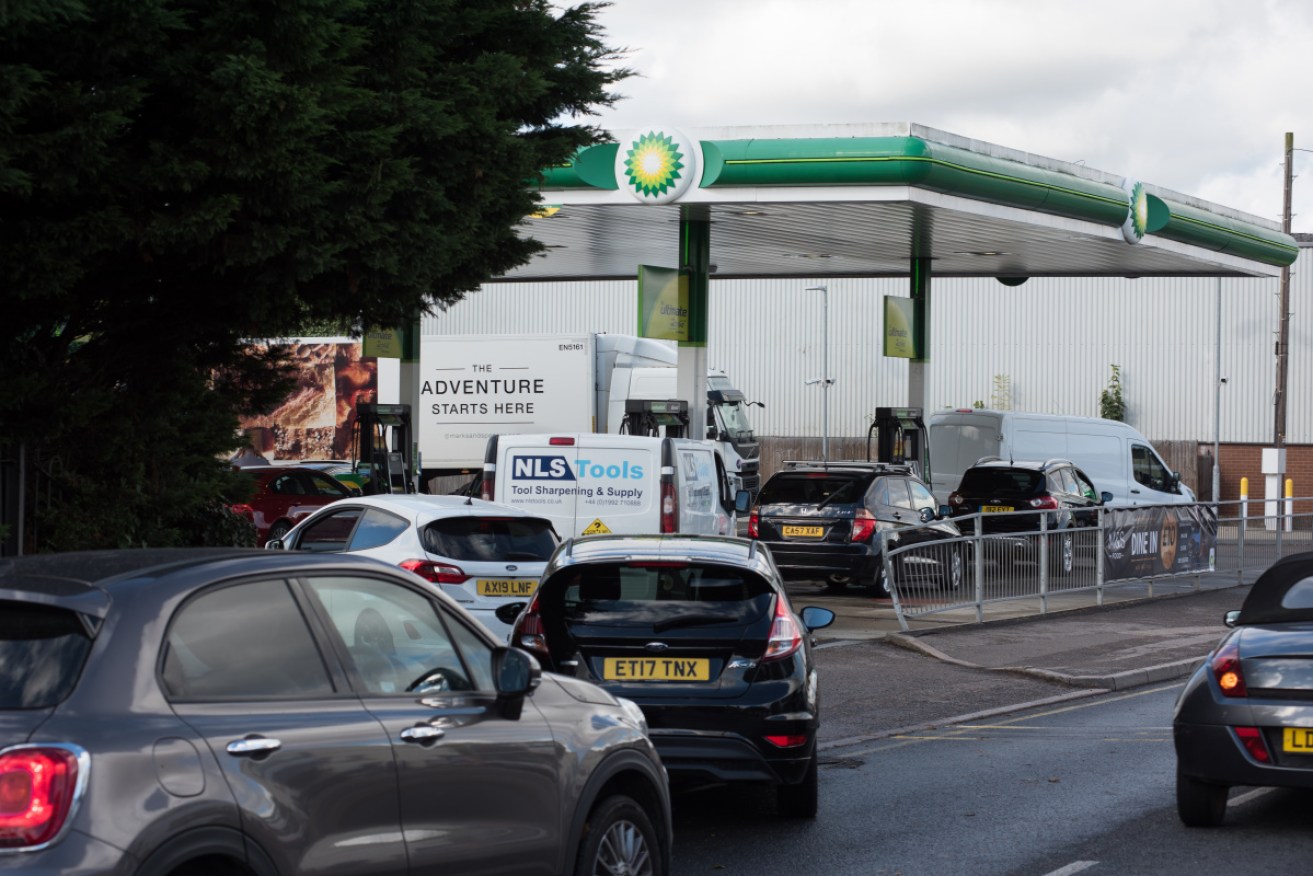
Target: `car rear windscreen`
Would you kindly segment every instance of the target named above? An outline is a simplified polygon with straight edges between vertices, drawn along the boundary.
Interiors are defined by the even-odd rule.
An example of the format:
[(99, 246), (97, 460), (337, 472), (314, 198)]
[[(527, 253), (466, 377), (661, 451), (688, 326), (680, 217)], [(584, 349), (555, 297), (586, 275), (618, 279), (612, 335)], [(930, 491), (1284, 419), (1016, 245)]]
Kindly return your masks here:
[(483, 561), (547, 561), (557, 543), (550, 521), (538, 518), (464, 516), (443, 519), (427, 524), (422, 533), (423, 544), (426, 551), (452, 559), (474, 562)]
[(70, 693), (78, 678), (92, 643), (85, 629), (73, 612), (56, 607), (0, 600), (0, 710), (45, 708), (59, 703)]
[(794, 472), (775, 474), (762, 488), (757, 501), (761, 504), (785, 504), (828, 505), (858, 502), (873, 479), (872, 473), (838, 472)]
[(980, 468), (968, 470), (963, 477), (957, 492), (968, 495), (995, 494), (1032, 494), (1039, 490), (1044, 482), (1044, 476), (1037, 471), (1022, 469), (995, 469)]
[(565, 588), (550, 588), (563, 598), (565, 618), (570, 625), (640, 626), (656, 633), (676, 629), (724, 624), (746, 625), (761, 619), (771, 608), (774, 592), (769, 583), (754, 572), (732, 567), (692, 563), (650, 563), (633, 562), (622, 564), (590, 564), (562, 573), (571, 576)]

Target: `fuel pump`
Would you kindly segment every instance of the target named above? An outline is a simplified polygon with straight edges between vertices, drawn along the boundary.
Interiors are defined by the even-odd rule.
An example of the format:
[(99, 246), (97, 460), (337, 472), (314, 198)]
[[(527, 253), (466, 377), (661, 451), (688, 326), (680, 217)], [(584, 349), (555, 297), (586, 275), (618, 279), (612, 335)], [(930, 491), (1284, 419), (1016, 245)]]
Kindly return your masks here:
[(625, 404), (625, 414), (619, 430), (621, 434), (674, 437), (680, 438), (688, 436), (689, 426), (689, 418), (687, 402), (683, 400), (666, 400), (626, 399)]
[(364, 494), (401, 493), (415, 492), (412, 454), (413, 440), (409, 404), (388, 404), (358, 403), (353, 435), (353, 466), (358, 474), (367, 475), (363, 488)]
[(871, 440), (874, 435), (876, 442), (876, 454), (875, 461), (909, 465), (913, 473), (928, 484), (931, 476), (931, 464), (926, 429), (921, 408), (906, 408), (878, 407), (868, 432), (867, 445), (867, 459), (871, 460)]

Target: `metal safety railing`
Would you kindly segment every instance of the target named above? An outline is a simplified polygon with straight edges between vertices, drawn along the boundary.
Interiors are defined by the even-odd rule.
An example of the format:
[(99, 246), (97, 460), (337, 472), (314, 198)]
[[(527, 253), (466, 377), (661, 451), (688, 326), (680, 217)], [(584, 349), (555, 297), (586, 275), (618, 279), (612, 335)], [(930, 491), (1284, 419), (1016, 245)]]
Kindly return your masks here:
[(1137, 587), (1137, 595), (1151, 596), (1189, 589), (1250, 583), (1278, 557), (1313, 549), (1313, 499), (1284, 499), (1275, 504), (1251, 501), (1092, 509), (1083, 512), (1023, 511), (971, 515), (954, 519), (962, 535), (945, 539), (931, 525), (881, 533), (885, 578), (901, 628), (908, 631), (911, 618), (953, 611), (962, 621), (984, 621), (987, 607), (999, 603), (1018, 603), (1017, 613), (1045, 613), (1081, 594), (1086, 604), (1103, 605), (1106, 595)]

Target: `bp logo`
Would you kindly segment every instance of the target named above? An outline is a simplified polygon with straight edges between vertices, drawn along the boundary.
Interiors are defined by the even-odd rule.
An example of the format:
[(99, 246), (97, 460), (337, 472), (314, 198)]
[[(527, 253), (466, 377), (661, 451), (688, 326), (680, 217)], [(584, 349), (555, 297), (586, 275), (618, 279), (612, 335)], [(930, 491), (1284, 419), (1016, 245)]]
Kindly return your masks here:
[(690, 187), (696, 172), (697, 146), (680, 132), (663, 130), (658, 128), (640, 128), (634, 138), (617, 150), (616, 175), (623, 188), (641, 202), (655, 204), (668, 203), (678, 198)]
[(1128, 214), (1121, 228), (1125, 240), (1132, 244), (1140, 242), (1147, 230), (1149, 219), (1149, 204), (1148, 195), (1143, 186), (1140, 182), (1128, 178), (1123, 180), (1123, 187), (1126, 191), (1128, 196)]

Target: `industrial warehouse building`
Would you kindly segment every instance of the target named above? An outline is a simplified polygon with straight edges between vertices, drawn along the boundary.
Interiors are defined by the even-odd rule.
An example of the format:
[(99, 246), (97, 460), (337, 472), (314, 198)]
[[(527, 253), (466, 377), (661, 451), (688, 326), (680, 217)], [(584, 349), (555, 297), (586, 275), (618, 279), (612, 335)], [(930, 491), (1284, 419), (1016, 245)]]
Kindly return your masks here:
[[(927, 407), (984, 407), (1093, 416), (1117, 365), (1128, 422), (1152, 440), (1201, 498), (1210, 498), (1213, 443), (1220, 445), (1221, 500), (1238, 498), (1241, 478), (1248, 478), (1252, 498), (1262, 496), (1261, 450), (1274, 442), (1275, 347), (1279, 317), (1279, 278), (1163, 278), (1036, 277), (1012, 287), (991, 278), (935, 278), (933, 284), (925, 397)], [(768, 475), (772, 460), (819, 455), (825, 390), (807, 380), (822, 377), (826, 359), (830, 378), (828, 428), (832, 456), (861, 458), (875, 407), (907, 405), (908, 362), (882, 356), (884, 296), (907, 296), (907, 279), (716, 280), (710, 282), (708, 364), (727, 373), (750, 400), (765, 403), (750, 414), (763, 444), (763, 473)], [(496, 282), (422, 322), (422, 334), (636, 333), (636, 281)], [(1301, 251), (1290, 271), (1290, 343), (1286, 437), (1287, 471), (1297, 497), (1313, 493), (1313, 235), (1296, 235)], [(824, 327), (822, 293), (806, 289), (820, 285), (828, 288), (828, 333)]]

